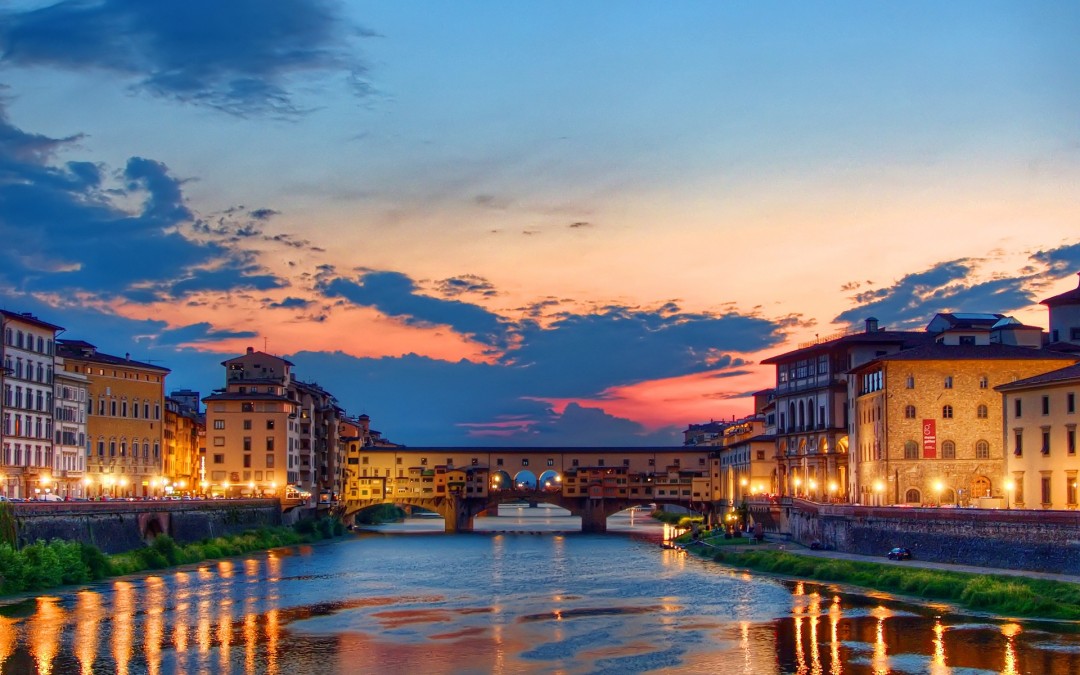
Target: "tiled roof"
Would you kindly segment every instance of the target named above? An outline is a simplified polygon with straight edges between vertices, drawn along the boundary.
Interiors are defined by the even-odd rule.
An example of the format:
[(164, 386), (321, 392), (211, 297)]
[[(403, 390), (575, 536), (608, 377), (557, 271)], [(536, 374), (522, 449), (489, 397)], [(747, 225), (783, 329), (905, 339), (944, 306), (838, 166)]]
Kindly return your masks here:
[(1051, 307), (1057, 305), (1080, 304), (1080, 284), (1076, 289), (1042, 300), (1041, 304)]
[(149, 363), (133, 360), (129, 358), (116, 356), (97, 351), (95, 346), (84, 341), (76, 340), (57, 340), (57, 354), (62, 357), (90, 362), (103, 365), (109, 365), (147, 369), (167, 373), (171, 372), (171, 369)]
[(947, 345), (937, 343), (918, 347), (879, 357), (847, 372), (856, 372), (864, 370), (872, 364), (884, 361), (918, 361), (993, 360), (1076, 360), (1080, 358), (1075, 355), (1043, 349), (995, 343), (983, 345)]
[(996, 391), (1009, 391), (1052, 384), (1072, 380), (1080, 380), (1080, 363), (1076, 364), (1034, 376), (1022, 379), (995, 387)]
[(240, 393), (238, 392), (223, 392), (210, 394), (202, 399), (204, 402), (209, 401), (240, 400), (244, 401), (248, 400), (271, 401), (280, 401), (285, 402), (298, 403), (294, 400), (280, 395), (267, 393), (255, 392)]
[(810, 354), (830, 351), (838, 347), (868, 344), (898, 344), (906, 346), (913, 346), (933, 342), (934, 336), (923, 331), (866, 331), (843, 336), (833, 340), (825, 341), (799, 349), (774, 356), (760, 361), (764, 365), (774, 364), (804, 357)]
[(0, 309), (0, 316), (34, 325), (38, 327), (53, 330), (53, 331), (64, 330), (63, 327), (50, 323), (38, 318), (30, 313), (18, 313)]

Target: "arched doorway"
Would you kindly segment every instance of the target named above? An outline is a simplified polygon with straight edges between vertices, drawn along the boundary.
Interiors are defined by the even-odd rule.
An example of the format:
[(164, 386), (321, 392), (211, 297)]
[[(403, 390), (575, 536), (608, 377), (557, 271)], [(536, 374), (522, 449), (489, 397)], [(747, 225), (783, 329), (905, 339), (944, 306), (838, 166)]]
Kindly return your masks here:
[(981, 497), (987, 497), (991, 496), (991, 482), (986, 476), (977, 476), (972, 479), (971, 486), (971, 495), (972, 499), (977, 499)]
[(513, 489), (514, 484), (509, 474), (504, 471), (500, 470), (492, 473), (491, 476), (490, 489), (492, 490)]
[(547, 470), (541, 474), (538, 480), (538, 484), (541, 489), (548, 490), (558, 490), (561, 486), (561, 478), (557, 472), (553, 470)]
[(537, 477), (531, 470), (526, 469), (519, 472), (514, 478), (513, 487), (524, 489), (536, 489), (538, 484)]

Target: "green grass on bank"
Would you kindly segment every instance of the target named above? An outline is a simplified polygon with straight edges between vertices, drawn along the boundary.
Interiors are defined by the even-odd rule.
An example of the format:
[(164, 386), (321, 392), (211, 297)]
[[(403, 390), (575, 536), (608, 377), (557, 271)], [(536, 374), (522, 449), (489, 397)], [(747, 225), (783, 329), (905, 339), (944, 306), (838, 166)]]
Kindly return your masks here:
[(651, 512), (650, 516), (655, 519), (670, 525), (681, 528), (690, 528), (693, 523), (702, 523), (704, 519), (699, 515), (692, 515), (685, 513), (677, 513), (658, 509)]
[(1009, 616), (1074, 620), (1080, 619), (1080, 584), (1032, 578), (995, 575), (982, 575), (876, 563), (804, 556), (783, 551), (760, 550), (756, 551), (701, 551), (722, 564), (781, 575), (827, 582), (842, 583), (876, 590), (951, 602), (966, 608)]
[(156, 537), (149, 546), (120, 554), (106, 555), (95, 547), (77, 542), (57, 539), (47, 542), (41, 541), (16, 549), (9, 543), (0, 542), (0, 595), (42, 590), (63, 585), (84, 583), (110, 577), (243, 554), (248, 552), (322, 540), (344, 534), (344, 526), (336, 519), (303, 520), (292, 527), (263, 528), (236, 535), (219, 537), (185, 545), (178, 544), (170, 537), (163, 535)]

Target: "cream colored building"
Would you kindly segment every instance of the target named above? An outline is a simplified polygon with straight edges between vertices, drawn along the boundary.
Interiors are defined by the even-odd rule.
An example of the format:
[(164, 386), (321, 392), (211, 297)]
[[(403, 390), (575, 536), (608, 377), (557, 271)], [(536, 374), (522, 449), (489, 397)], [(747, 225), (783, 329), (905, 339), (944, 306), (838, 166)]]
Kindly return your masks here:
[(997, 390), (1004, 396), (1004, 443), (1007, 449), (1008, 506), (1012, 508), (1057, 509), (1076, 509), (1078, 502), (1078, 482), (1080, 474), (1080, 458), (1077, 454), (1078, 395), (1080, 391), (1080, 363), (999, 386)]

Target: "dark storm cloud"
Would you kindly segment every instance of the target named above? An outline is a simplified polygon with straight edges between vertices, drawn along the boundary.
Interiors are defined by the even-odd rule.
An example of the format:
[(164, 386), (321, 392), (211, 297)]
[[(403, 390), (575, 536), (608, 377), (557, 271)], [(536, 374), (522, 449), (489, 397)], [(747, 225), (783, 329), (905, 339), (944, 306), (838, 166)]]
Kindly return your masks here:
[(342, 21), (339, 4), (328, 0), (230, 0), (179, 0), (159, 1), (133, 0), (63, 0), (37, 9), (0, 11), (0, 64), (53, 67), (76, 71), (91, 70), (107, 71), (133, 80), (133, 88), (153, 95), (212, 108), (240, 116), (268, 114), (292, 116), (303, 112), (289, 87), (302, 76), (306, 87), (321, 78), (340, 77), (358, 96), (368, 92), (365, 69), (356, 52), (356, 41), (367, 33)]
[(257, 337), (258, 333), (251, 331), (234, 331), (214, 330), (211, 324), (207, 322), (192, 324), (174, 329), (163, 330), (156, 337), (155, 342), (157, 346), (162, 347), (173, 346), (186, 343), (199, 342), (212, 342), (218, 340), (233, 338), (252, 338)]
[(833, 323), (856, 324), (871, 316), (877, 318), (882, 324), (894, 329), (916, 328), (925, 324), (938, 312), (969, 312), (1006, 313), (1031, 305), (1035, 300), (1031, 291), (1025, 288), (1031, 277), (1009, 277), (977, 283), (967, 282), (975, 263), (968, 258), (940, 263), (925, 271), (907, 275), (891, 287), (872, 290), (856, 294), (853, 298), (858, 306), (843, 312), (833, 319)]
[(481, 343), (496, 347), (505, 346), (508, 336), (508, 323), (499, 316), (476, 305), (454, 300), (446, 300), (418, 294), (416, 284), (407, 276), (398, 272), (373, 271), (364, 273), (356, 280), (341, 278), (323, 279), (316, 287), (328, 297), (341, 297), (356, 305), (372, 307), (389, 316), (402, 319), (405, 324), (416, 326), (448, 325), (457, 332), (471, 337)]

